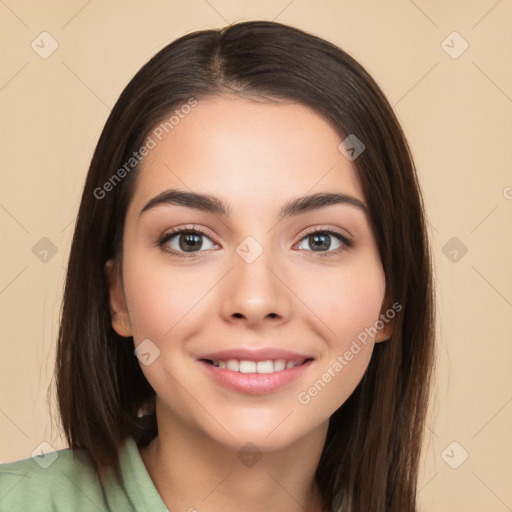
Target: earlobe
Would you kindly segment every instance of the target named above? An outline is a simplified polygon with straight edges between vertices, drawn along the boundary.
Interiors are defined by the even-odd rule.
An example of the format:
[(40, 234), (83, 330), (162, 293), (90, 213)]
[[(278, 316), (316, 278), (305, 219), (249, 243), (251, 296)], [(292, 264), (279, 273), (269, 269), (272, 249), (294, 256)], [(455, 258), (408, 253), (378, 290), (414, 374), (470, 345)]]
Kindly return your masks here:
[(378, 333), (375, 337), (375, 343), (387, 341), (390, 339), (394, 331), (396, 311), (394, 307), (387, 307), (390, 301), (385, 300), (378, 319), (375, 325), (378, 329)]
[(121, 336), (126, 337), (132, 336), (132, 330), (122, 286), (121, 281), (121, 273), (116, 262), (112, 258), (105, 263), (104, 268), (108, 283), (109, 297), (109, 303), (112, 325), (113, 329)]
[[(379, 317), (384, 325), (383, 329), (379, 329), (374, 341), (377, 343), (387, 341), (391, 338), (392, 334), (393, 334), (394, 320), (387, 319), (384, 314)], [(381, 326), (380, 322), (378, 325)]]

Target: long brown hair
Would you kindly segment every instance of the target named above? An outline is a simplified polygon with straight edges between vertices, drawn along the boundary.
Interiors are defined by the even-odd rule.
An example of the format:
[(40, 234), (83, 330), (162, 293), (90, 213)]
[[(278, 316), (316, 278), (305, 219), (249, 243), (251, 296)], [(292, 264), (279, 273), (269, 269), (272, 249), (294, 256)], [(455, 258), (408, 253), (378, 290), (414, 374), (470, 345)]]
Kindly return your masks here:
[(434, 300), (431, 258), (422, 198), (411, 153), (394, 112), (375, 81), (352, 57), (331, 43), (293, 27), (263, 20), (235, 24), (219, 30), (205, 30), (188, 34), (169, 44), (146, 63), (124, 89), (105, 125), (91, 161), (76, 222), (69, 259), (59, 331), (55, 375), (57, 398), (62, 426), (71, 449), (86, 448), (99, 471), (109, 467), (118, 468), (118, 452), (129, 435), (142, 447), (158, 433), (154, 414), (139, 419), (137, 412), (145, 402), (154, 399), (155, 393), (143, 375), (132, 344), (112, 330), (104, 262), (121, 254), (125, 216), (139, 166), (125, 167), (155, 127), (182, 105), (216, 94), (231, 93), (297, 101), (313, 108), (344, 137), (354, 133), (366, 148), (354, 162), (370, 212), (370, 218), (386, 278), (387, 297), (403, 306), (395, 321), (392, 338), (377, 344), (364, 377), (347, 401), (331, 416), (326, 441), (315, 477), (327, 510), (353, 512), (412, 512), (416, 510), (416, 485), (434, 356)]

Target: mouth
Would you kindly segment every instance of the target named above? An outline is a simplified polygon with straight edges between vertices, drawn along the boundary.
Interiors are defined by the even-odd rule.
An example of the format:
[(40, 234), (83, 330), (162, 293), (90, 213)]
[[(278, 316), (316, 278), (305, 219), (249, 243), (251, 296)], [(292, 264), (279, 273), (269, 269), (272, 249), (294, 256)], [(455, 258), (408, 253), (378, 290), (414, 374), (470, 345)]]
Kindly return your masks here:
[(269, 374), (282, 371), (303, 365), (305, 363), (313, 360), (313, 358), (307, 358), (299, 360), (271, 359), (257, 361), (251, 360), (226, 359), (222, 360), (201, 359), (200, 360), (217, 368), (245, 374)]
[(278, 391), (289, 386), (293, 382), (300, 378), (314, 363), (314, 358), (308, 357), (297, 359), (269, 359), (261, 360), (239, 359), (216, 359), (202, 358), (197, 361), (210, 379), (228, 390), (251, 395), (261, 395)]

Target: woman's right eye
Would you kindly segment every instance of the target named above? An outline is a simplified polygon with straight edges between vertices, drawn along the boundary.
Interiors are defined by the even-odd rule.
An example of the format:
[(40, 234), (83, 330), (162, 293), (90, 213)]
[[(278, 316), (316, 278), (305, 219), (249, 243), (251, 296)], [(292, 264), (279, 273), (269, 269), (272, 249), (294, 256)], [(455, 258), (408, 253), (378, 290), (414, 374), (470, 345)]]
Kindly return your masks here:
[(194, 257), (195, 253), (204, 251), (205, 239), (211, 246), (206, 248), (207, 251), (218, 246), (204, 233), (197, 229), (178, 229), (167, 233), (159, 240), (158, 245), (165, 250), (181, 257), (187, 257), (186, 255)]

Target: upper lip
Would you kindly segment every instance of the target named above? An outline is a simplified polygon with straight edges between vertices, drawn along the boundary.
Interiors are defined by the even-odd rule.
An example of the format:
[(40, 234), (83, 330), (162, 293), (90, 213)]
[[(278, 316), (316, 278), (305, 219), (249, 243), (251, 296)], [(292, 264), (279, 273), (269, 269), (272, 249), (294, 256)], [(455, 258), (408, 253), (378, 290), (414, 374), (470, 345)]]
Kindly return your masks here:
[(239, 348), (227, 349), (220, 351), (203, 354), (198, 359), (217, 361), (226, 361), (232, 359), (241, 360), (256, 361), (277, 360), (282, 359), (288, 361), (297, 361), (301, 362), (307, 359), (312, 359), (312, 356), (297, 353), (286, 350), (273, 347), (249, 350), (248, 348)]

